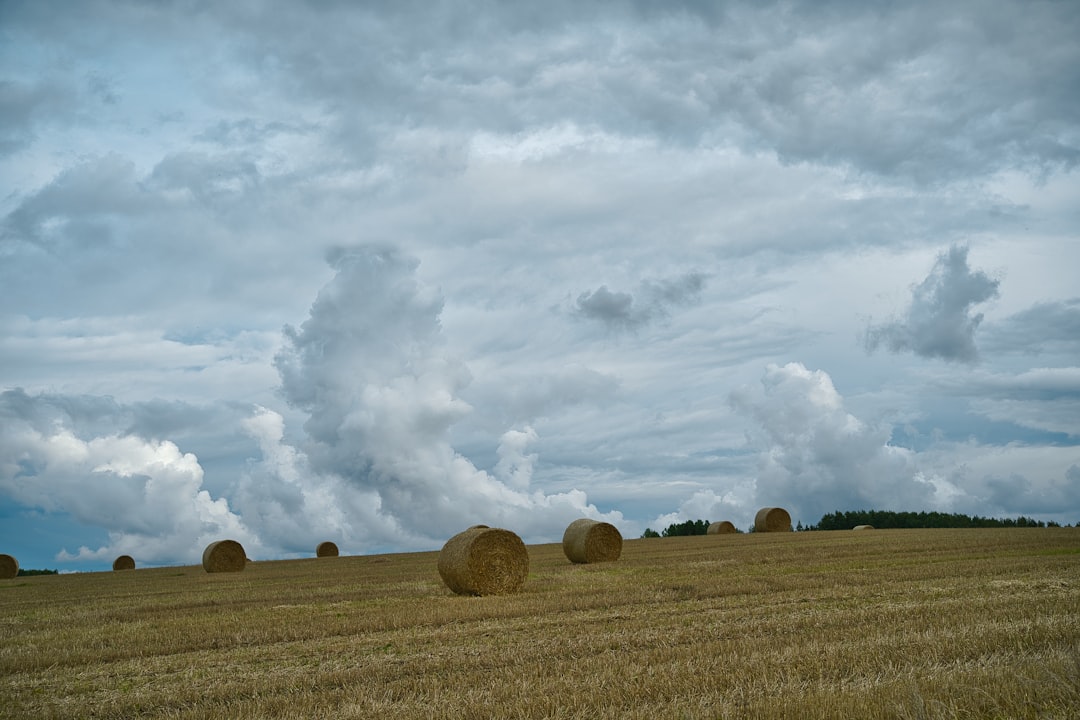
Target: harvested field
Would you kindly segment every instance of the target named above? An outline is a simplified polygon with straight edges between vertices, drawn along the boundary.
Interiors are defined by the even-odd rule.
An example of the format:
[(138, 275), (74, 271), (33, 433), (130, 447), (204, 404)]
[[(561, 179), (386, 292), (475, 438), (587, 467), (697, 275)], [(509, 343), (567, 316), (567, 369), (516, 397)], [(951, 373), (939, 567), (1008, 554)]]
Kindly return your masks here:
[(238, 575), (207, 574), (200, 566), (144, 568), (137, 572), (25, 577), (0, 581), (0, 718), (373, 718), (746, 718), (1076, 718), (1080, 700), (1080, 528), (989, 530), (897, 530), (739, 534), (717, 544), (695, 536), (625, 541), (619, 563), (568, 564), (560, 544), (529, 546), (529, 578), (515, 595), (480, 597), (454, 595), (442, 582), (436, 567), (439, 552), (257, 562)]

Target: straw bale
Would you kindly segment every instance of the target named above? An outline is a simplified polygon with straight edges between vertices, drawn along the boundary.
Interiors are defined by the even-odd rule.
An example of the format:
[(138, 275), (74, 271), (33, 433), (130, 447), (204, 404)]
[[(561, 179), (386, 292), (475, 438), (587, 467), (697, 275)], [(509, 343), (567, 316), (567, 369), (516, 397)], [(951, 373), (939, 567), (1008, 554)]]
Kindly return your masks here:
[(320, 543), (319, 543), (316, 549), (316, 556), (320, 558), (325, 557), (339, 557), (339, 549), (337, 545), (330, 541), (325, 541)]
[(134, 559), (128, 555), (121, 555), (116, 558), (112, 564), (112, 568), (114, 571), (127, 570), (132, 570), (136, 567)]
[(755, 532), (788, 532), (792, 530), (791, 519), (789, 513), (782, 508), (776, 507), (766, 507), (760, 509), (756, 515), (755, 520)]
[(239, 542), (232, 540), (220, 540), (209, 544), (204, 550), (202, 561), (205, 571), (209, 573), (224, 572), (237, 572), (243, 570), (247, 561), (245, 550)]
[(19, 565), (17, 559), (13, 556), (6, 554), (0, 554), (0, 579), (8, 579), (17, 577), (19, 569)]
[(615, 561), (620, 557), (622, 546), (622, 537), (618, 529), (611, 524), (586, 518), (582, 518), (572, 522), (565, 530), (562, 543), (564, 554), (573, 563), (590, 563)]
[(866, 524), (862, 525), (858, 525), (853, 528), (853, 530), (870, 530), (874, 529), (874, 526)]
[(519, 536), (508, 530), (483, 526), (473, 526), (449, 539), (440, 552), (438, 560), (438, 571), (445, 584), (455, 593), (466, 595), (499, 595), (516, 593), (527, 579), (529, 562), (527, 549)]
[(729, 534), (737, 532), (735, 525), (731, 522), (726, 520), (711, 523), (707, 529), (707, 534), (711, 535), (716, 534)]

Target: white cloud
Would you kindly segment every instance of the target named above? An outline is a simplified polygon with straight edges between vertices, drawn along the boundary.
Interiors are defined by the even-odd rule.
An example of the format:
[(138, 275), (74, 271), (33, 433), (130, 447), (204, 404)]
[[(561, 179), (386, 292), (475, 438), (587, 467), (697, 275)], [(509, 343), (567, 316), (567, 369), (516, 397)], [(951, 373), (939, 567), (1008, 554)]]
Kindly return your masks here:
[(61, 560), (108, 560), (120, 554), (134, 554), (144, 563), (196, 562), (209, 542), (227, 537), (240, 541), (250, 553), (258, 553), (262, 548), (258, 538), (231, 509), (226, 498), (213, 498), (203, 487), (203, 470), (194, 454), (184, 453), (171, 441), (154, 441), (132, 436), (112, 435), (83, 439), (59, 422), (43, 432), (29, 422), (5, 411), (5, 422), (0, 434), (0, 449), (5, 460), (0, 469), (0, 489), (21, 504), (51, 512), (67, 513), (82, 524), (108, 529), (109, 542), (98, 548), (81, 547), (73, 553), (64, 549), (56, 556)]
[[(869, 509), (900, 510), (933, 506), (937, 481), (922, 474), (911, 451), (888, 444), (891, 428), (868, 425), (847, 411), (828, 374), (821, 370), (811, 371), (798, 363), (768, 366), (758, 390), (743, 387), (732, 394), (734, 406), (758, 424), (751, 432), (751, 446), (760, 449), (754, 493), (759, 506), (785, 506), (798, 521), (816, 522), (823, 514), (839, 509)], [(938, 494), (937, 501), (948, 498)]]

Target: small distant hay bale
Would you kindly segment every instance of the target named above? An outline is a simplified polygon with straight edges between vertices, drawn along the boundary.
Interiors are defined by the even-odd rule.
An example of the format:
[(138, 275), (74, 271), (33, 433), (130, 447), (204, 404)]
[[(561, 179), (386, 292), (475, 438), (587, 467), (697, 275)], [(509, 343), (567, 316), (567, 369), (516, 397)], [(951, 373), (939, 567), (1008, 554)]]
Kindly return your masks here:
[(738, 532), (735, 526), (732, 522), (726, 520), (711, 523), (707, 529), (707, 535), (722, 534), (729, 534)]
[(854, 527), (853, 526), (853, 530), (870, 530), (874, 529), (874, 526), (867, 524), (863, 524), (865, 525), (858, 525)]
[(237, 572), (243, 570), (247, 561), (245, 550), (239, 542), (232, 540), (221, 540), (210, 543), (205, 549), (202, 558), (202, 563), (205, 571), (209, 573), (226, 572)]
[(339, 548), (334, 542), (328, 541), (323, 542), (319, 543), (316, 549), (316, 556), (320, 558), (325, 557), (339, 557)]
[(565, 555), (572, 563), (591, 563), (616, 561), (620, 556), (623, 542), (621, 534), (617, 528), (611, 524), (586, 518), (573, 521), (564, 532), (562, 544)]
[(132, 570), (136, 567), (134, 559), (128, 555), (119, 555), (114, 561), (112, 565), (113, 571)]
[(529, 558), (526, 546), (518, 535), (508, 530), (483, 526), (473, 526), (449, 539), (440, 552), (438, 560), (438, 572), (449, 589), (458, 594), (479, 596), (512, 594), (520, 590), (528, 575)]
[(760, 509), (757, 513), (755, 519), (755, 532), (790, 532), (792, 528), (790, 515), (785, 509), (777, 507), (766, 507)]
[(9, 579), (17, 577), (19, 569), (19, 565), (17, 559), (13, 556), (6, 554), (0, 554), (0, 579)]

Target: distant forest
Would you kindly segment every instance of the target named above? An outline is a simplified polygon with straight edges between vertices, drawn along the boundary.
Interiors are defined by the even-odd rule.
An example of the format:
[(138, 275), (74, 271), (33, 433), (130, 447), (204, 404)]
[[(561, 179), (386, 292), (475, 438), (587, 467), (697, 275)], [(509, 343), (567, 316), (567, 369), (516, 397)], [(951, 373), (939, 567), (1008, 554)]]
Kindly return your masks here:
[(698, 519), (670, 525), (660, 533), (658, 533), (647, 527), (642, 536), (643, 538), (658, 537), (668, 537), (698, 535), (706, 535), (710, 522), (707, 520), (702, 520)]
[(871, 525), (878, 529), (901, 528), (1000, 528), (1023, 527), (1060, 527), (1053, 521), (1045, 522), (1021, 516), (1014, 519), (1008, 518), (1003, 519), (972, 516), (956, 513), (926, 512), (901, 512), (866, 510), (858, 511), (839, 511), (824, 515), (816, 525), (803, 527), (802, 530), (847, 530), (859, 525)]
[[(1061, 527), (1058, 523), (1051, 521), (1045, 522), (1025, 517), (999, 519), (953, 513), (927, 512), (905, 512), (862, 510), (858, 511), (839, 511), (824, 515), (817, 524), (805, 526), (800, 523), (795, 526), (795, 531), (836, 530), (849, 530), (859, 525), (870, 525), (877, 529), (904, 528), (966, 528)], [(642, 538), (670, 537), (693, 535), (705, 535), (710, 524), (708, 520), (698, 519), (670, 525), (659, 533), (647, 527)], [(752, 526), (749, 531), (754, 531)]]

